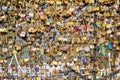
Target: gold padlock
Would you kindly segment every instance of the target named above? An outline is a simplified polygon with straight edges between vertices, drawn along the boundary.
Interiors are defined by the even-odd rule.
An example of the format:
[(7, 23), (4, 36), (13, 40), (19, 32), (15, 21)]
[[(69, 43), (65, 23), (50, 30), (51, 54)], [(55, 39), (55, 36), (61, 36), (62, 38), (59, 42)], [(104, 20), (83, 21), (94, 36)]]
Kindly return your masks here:
[(21, 50), (21, 46), (16, 46), (16, 50)]
[(107, 34), (111, 34), (112, 32), (113, 31), (109, 29), (108, 31), (107, 29)]
[(46, 19), (45, 15), (41, 15), (40, 18), (41, 20), (45, 20)]
[(47, 20), (46, 25), (50, 25), (50, 22), (48, 21)]
[(114, 59), (110, 58), (109, 61), (112, 62), (113, 60)]
[(68, 1), (66, 0), (63, 2), (66, 4), (68, 4)]
[(114, 44), (118, 44), (120, 42), (118, 40), (114, 40)]
[(39, 77), (37, 77), (36, 80), (41, 80), (41, 78)]
[(98, 0), (99, 3), (104, 3), (106, 1), (104, 0)]
[(34, 41), (35, 39), (36, 38), (31, 38), (31, 41)]
[(8, 0), (7, 5), (10, 6), (11, 2), (9, 1)]
[(105, 22), (104, 24), (103, 22), (102, 27), (105, 28), (106, 26)]
[(9, 51), (8, 56), (11, 57), (12, 55), (11, 51), (10, 53)]
[(105, 36), (106, 34), (106, 32), (104, 31), (102, 31), (102, 35)]
[(17, 51), (15, 50), (13, 50), (13, 54), (17, 54)]
[(60, 1), (56, 1), (57, 6), (58, 5), (61, 5), (63, 3)]
[(4, 52), (7, 52), (7, 48), (3, 48), (2, 51), (2, 52), (6, 53)]
[(50, 4), (54, 4), (54, 0), (51, 0), (50, 3)]
[(5, 61), (2, 59), (0, 59), (0, 63), (3, 63)]
[(76, 52), (79, 52), (79, 48), (76, 48)]

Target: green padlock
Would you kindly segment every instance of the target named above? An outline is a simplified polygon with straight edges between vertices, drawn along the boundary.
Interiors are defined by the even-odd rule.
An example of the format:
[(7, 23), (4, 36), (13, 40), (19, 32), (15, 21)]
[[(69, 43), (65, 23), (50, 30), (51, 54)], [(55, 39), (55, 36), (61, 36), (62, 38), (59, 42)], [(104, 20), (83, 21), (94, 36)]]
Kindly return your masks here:
[(102, 28), (101, 24), (99, 24), (98, 23), (97, 28)]

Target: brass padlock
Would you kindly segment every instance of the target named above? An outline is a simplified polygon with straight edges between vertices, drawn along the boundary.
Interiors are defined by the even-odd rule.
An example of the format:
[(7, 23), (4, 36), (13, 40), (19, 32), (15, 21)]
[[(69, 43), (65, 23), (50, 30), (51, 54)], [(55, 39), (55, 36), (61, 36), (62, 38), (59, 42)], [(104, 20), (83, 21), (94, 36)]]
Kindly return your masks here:
[(17, 51), (15, 50), (13, 50), (13, 54), (17, 54)]
[(3, 48), (2, 51), (2, 52), (6, 53), (4, 52), (7, 52), (7, 48)]
[(16, 46), (16, 50), (18, 51), (21, 50), (21, 46)]
[(31, 41), (34, 41), (35, 39), (36, 38), (31, 38)]

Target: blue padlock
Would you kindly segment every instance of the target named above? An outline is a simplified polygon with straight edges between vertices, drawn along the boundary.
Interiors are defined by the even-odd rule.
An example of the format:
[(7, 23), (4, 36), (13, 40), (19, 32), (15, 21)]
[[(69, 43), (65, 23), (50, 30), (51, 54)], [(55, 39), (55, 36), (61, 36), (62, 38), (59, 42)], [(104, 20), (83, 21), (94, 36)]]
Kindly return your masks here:
[(2, 10), (8, 10), (8, 6), (2, 6)]
[(42, 5), (41, 8), (44, 9), (46, 8), (46, 5)]
[(2, 71), (2, 67), (0, 67), (0, 73), (4, 72)]
[(58, 34), (54, 33), (53, 37), (54, 37)]
[(39, 38), (40, 41), (42, 41), (42, 38)]
[(108, 45), (108, 49), (111, 50), (113, 49), (113, 46), (110, 42)]
[(12, 72), (12, 68), (9, 67), (8, 69), (8, 73), (12, 74), (13, 70)]
[(39, 67), (35, 67), (35, 71), (38, 72), (39, 72)]
[(53, 19), (50, 19), (50, 23), (54, 23)]
[(84, 64), (88, 63), (87, 62), (86, 58), (84, 56), (83, 63)]
[(97, 26), (96, 23), (92, 23), (94, 24), (92, 25), (96, 27)]

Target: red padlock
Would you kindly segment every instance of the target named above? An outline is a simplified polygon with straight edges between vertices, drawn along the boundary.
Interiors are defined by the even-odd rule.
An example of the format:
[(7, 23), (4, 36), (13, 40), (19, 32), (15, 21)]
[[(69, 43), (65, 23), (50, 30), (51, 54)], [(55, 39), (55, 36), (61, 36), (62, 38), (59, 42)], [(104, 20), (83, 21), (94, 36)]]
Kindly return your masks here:
[(86, 25), (85, 27), (84, 25), (83, 30), (87, 31), (87, 29), (88, 29)]
[(78, 32), (79, 30), (79, 28), (77, 26), (75, 29), (75, 32)]
[(67, 51), (65, 50), (68, 48), (64, 47), (62, 49), (63, 51)]
[(43, 8), (39, 7), (39, 11), (42, 11), (42, 9)]
[(74, 10), (73, 13), (75, 16), (77, 14), (77, 10)]
[(16, 67), (14, 66), (12, 66), (12, 71), (15, 71), (16, 69)]
[(74, 28), (70, 27), (72, 28), (69, 28), (69, 31), (72, 32), (74, 31)]

